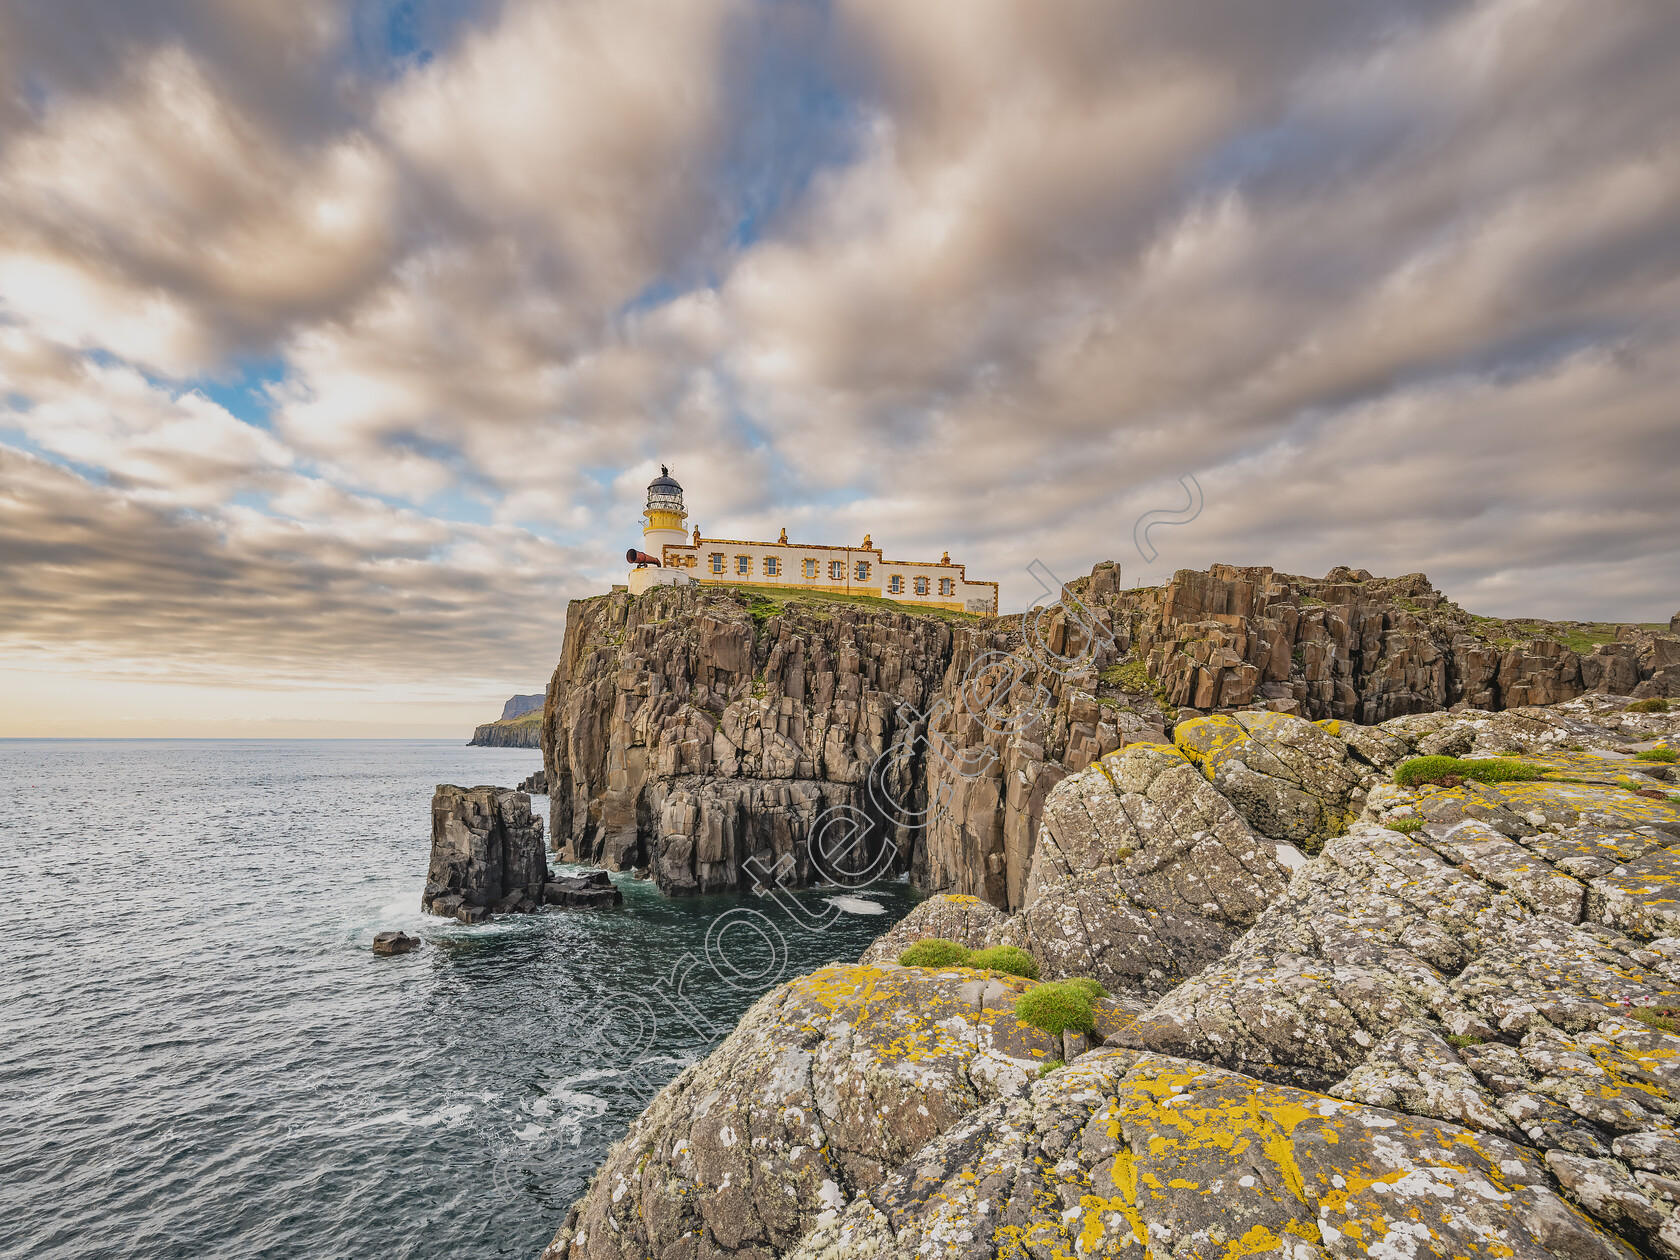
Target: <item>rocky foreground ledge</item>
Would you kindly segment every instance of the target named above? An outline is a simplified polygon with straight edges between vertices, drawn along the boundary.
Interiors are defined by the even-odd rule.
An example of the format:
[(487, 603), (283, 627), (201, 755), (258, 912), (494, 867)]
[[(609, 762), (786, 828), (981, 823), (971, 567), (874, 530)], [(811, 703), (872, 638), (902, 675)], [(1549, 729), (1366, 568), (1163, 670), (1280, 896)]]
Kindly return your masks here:
[[(1670, 766), (1634, 754), (1680, 741), (1680, 719), (1595, 694), (1554, 706), (1405, 716), (1373, 726), (1256, 712), (1179, 722), (1172, 744), (1130, 745), (1065, 778), (1049, 795), (1021, 910), (1010, 915), (971, 896), (935, 896), (850, 966), (834, 966), (782, 986), (757, 1003), (720, 1049), (669, 1084), (615, 1149), (546, 1252), (545, 1260), (798, 1256), (802, 1260), (893, 1257), (1326, 1256), (1680, 1257), (1680, 1039), (1667, 1015), (1680, 1005), (1680, 793)], [(1014, 1018), (1014, 997), (1032, 982), (981, 971), (903, 967), (892, 961), (909, 942), (937, 934), (977, 947), (1012, 943), (1033, 953), (1044, 977), (1089, 976), (1109, 987), (1097, 1047), (1050, 1037)], [(1395, 784), (1395, 768), (1417, 755), (1518, 758), (1541, 776), (1526, 782)]]

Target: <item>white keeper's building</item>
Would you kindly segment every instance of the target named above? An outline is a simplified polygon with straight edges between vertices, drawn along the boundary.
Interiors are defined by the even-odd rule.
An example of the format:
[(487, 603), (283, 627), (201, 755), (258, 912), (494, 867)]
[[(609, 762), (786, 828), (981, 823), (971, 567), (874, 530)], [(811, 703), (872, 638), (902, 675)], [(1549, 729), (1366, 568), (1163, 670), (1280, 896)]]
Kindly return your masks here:
[[(636, 594), (653, 586), (686, 582), (765, 586), (871, 596), (956, 611), (992, 615), (998, 611), (998, 583), (967, 579), (965, 566), (951, 562), (947, 551), (939, 562), (887, 560), (866, 534), (860, 547), (788, 543), (785, 529), (776, 543), (702, 537), (698, 528), (687, 532), (682, 488), (663, 466), (660, 477), (649, 484), (641, 553), (660, 564), (638, 563), (629, 573), (628, 590)], [(634, 562), (638, 553), (632, 548), (627, 558)]]

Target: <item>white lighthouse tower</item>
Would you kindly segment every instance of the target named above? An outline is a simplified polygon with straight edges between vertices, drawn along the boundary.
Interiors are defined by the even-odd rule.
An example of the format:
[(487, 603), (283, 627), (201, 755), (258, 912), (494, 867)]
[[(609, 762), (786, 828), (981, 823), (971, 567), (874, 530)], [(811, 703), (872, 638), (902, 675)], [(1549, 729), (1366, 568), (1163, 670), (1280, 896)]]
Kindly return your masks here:
[(682, 486), (670, 475), (667, 466), (661, 465), (661, 475), (649, 484), (644, 514), (643, 543), (641, 549), (632, 549), (627, 557), (635, 566), (628, 575), (629, 593), (638, 594), (652, 586), (688, 582), (688, 576), (663, 566), (662, 554), (666, 545), (685, 546), (690, 540), (683, 526), (687, 516), (684, 506)]

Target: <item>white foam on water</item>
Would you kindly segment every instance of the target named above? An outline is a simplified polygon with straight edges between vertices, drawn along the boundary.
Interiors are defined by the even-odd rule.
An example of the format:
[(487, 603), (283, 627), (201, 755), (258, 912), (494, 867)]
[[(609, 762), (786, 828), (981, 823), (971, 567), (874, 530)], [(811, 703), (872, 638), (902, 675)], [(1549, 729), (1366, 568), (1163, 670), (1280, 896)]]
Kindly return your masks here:
[(472, 1111), (472, 1104), (463, 1102), (448, 1105), (433, 1112), (416, 1116), (409, 1109), (405, 1108), (365, 1118), (335, 1129), (322, 1129), (313, 1131), (325, 1136), (341, 1136), (372, 1127), (395, 1124), (410, 1127), (452, 1126), (466, 1119)]
[(530, 1123), (515, 1133), (515, 1137), (524, 1142), (534, 1142), (544, 1136), (545, 1130), (535, 1123)]
[(874, 901), (852, 896), (835, 896), (824, 899), (830, 904), (847, 913), (862, 915), (879, 915), (885, 913), (884, 907)]

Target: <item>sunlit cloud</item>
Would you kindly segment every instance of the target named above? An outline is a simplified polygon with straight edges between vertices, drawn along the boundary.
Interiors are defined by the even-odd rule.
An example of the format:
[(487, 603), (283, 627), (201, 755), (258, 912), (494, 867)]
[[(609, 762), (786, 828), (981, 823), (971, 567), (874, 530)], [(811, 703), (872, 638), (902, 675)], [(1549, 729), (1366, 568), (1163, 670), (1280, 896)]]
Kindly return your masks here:
[[(167, 680), (218, 678), (294, 688), (329, 677), (400, 688), (471, 676), (486, 696), (539, 687), (557, 653), (566, 597), (606, 589), (635, 533), (641, 487), (662, 461), (687, 485), (694, 522), (719, 535), (878, 541), (901, 556), (952, 554), (1025, 604), (1035, 557), (1067, 576), (1114, 557), (1134, 581), (1223, 560), (1318, 574), (1341, 562), (1390, 573), (1422, 570), (1476, 611), (1653, 620), (1673, 612), (1680, 426), (1671, 420), (1680, 350), (1680, 17), (1655, 4), (1589, 8), (1580, 0), (1436, 0), (1353, 6), (1322, 0), (1168, 6), (1076, 0), (842, 0), (834, 5), (583, 0), (415, 6), (422, 47), (383, 47), (374, 7), (139, 0), (90, 8), (94, 23), (46, 5), (0, 18), (0, 577), (7, 659)], [(1186, 472), (1204, 487), (1207, 507), (1147, 564), (1130, 546), (1139, 513), (1181, 503)]]

